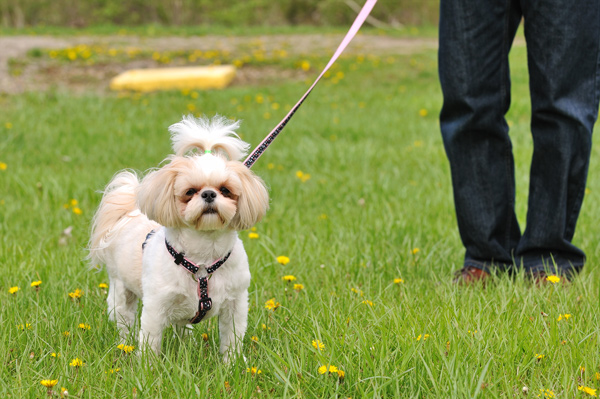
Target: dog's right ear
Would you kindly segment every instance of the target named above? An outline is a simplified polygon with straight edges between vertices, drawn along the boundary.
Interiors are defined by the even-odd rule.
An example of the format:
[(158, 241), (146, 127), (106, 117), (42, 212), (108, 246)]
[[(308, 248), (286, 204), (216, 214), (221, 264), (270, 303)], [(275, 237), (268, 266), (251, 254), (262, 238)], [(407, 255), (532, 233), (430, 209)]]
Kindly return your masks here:
[(138, 187), (136, 195), (137, 202), (140, 209), (149, 219), (153, 220), (166, 227), (179, 227), (184, 225), (181, 218), (174, 190), (174, 186), (177, 175), (182, 171), (188, 169), (190, 161), (186, 158), (180, 157), (172, 157), (167, 165), (146, 175)]

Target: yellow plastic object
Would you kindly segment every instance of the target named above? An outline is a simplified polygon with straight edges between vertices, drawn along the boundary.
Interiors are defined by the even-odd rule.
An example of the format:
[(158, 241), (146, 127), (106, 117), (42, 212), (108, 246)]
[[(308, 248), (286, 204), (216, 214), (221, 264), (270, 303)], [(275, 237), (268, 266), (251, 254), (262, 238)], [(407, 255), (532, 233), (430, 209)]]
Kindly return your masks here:
[(236, 68), (232, 65), (216, 65), (214, 66), (186, 67), (179, 67), (155, 69), (142, 69), (130, 70), (120, 74), (111, 80), (110, 87), (113, 90), (129, 90), (145, 92), (158, 90), (195, 89), (203, 90), (208, 89), (220, 89), (225, 87), (235, 78)]

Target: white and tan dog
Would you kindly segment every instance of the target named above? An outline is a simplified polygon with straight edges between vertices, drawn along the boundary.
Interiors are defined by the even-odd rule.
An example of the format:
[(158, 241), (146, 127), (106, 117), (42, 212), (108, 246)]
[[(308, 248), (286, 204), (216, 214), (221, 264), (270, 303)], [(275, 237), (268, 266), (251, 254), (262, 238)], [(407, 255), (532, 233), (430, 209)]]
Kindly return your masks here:
[[(190, 321), (219, 315), (220, 350), (226, 362), (232, 354), (239, 354), (247, 325), (248, 293), (250, 278), (248, 258), (236, 231), (250, 228), (264, 216), (268, 208), (268, 193), (262, 180), (239, 161), (246, 153), (248, 144), (239, 139), (235, 131), (240, 124), (218, 116), (211, 119), (187, 117), (169, 128), (175, 154), (167, 158), (164, 166), (149, 173), (140, 182), (135, 173), (125, 171), (118, 173), (106, 187), (101, 203), (94, 217), (89, 248), (91, 265), (105, 265), (109, 274), (108, 313), (110, 319), (117, 322), (122, 340), (126, 339), (135, 322), (138, 298), (143, 300), (139, 345), (144, 349), (148, 344), (155, 353), (160, 352), (163, 329), (171, 323), (179, 334), (185, 334)], [(225, 262), (209, 276), (210, 266), (220, 260)], [(213, 305), (201, 301), (210, 296)], [(201, 288), (202, 281), (208, 284), (205, 290)]]

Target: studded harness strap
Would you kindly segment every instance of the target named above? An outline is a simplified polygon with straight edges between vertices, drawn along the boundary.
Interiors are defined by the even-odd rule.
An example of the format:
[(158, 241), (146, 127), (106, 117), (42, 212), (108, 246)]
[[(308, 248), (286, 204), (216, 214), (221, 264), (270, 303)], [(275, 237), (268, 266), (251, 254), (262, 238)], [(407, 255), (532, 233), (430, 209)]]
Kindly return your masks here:
[(212, 273), (225, 263), (231, 254), (231, 250), (225, 257), (216, 261), (206, 268), (208, 275), (209, 276), (197, 278), (195, 275), (201, 268), (184, 257), (184, 253), (177, 252), (165, 239), (166, 248), (173, 258), (175, 263), (183, 267), (196, 278), (198, 285), (198, 293), (199, 301), (198, 310), (193, 318), (191, 318), (189, 322), (193, 324), (200, 322), (212, 307), (212, 301), (208, 294), (208, 280), (211, 276)]

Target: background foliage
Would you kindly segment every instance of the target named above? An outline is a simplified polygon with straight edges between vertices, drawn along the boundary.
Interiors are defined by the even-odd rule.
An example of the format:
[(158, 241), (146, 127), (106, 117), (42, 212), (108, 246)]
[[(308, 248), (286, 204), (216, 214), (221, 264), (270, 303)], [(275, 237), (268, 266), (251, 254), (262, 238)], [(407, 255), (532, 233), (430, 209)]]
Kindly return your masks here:
[[(362, 1), (346, 0), (287, 0), (283, 1), (261, 0), (84, 0), (0, 0), (0, 24), (4, 27), (22, 27), (39, 25), (81, 27), (93, 25), (115, 24), (124, 25), (157, 24), (178, 26), (203, 24), (208, 25), (242, 26), (263, 25), (269, 26), (306, 24), (313, 25), (345, 25), (352, 21), (356, 13), (353, 9), (362, 5)], [(397, 26), (401, 24), (435, 24), (438, 17), (438, 0), (380, 0), (371, 15), (384, 25)]]

